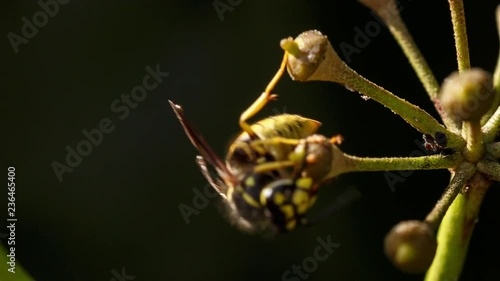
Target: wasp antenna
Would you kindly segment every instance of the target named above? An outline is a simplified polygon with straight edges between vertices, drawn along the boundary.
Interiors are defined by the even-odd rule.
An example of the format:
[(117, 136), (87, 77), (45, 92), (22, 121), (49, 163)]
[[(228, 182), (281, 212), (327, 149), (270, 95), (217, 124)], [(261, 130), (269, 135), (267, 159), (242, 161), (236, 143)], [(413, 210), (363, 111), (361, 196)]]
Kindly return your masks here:
[[(202, 158), (212, 165), (213, 165), (219, 175), (226, 181), (234, 182), (234, 178), (231, 173), (228, 169), (225, 164), (204, 139), (195, 129), (184, 116), (184, 112), (181, 106), (176, 104), (169, 100), (169, 102), (173, 110), (180, 122), (186, 134), (194, 146), (199, 152), (201, 154)], [(202, 173), (208, 178), (204, 171), (202, 169)], [(219, 189), (215, 187), (219, 185), (214, 185), (214, 188)]]

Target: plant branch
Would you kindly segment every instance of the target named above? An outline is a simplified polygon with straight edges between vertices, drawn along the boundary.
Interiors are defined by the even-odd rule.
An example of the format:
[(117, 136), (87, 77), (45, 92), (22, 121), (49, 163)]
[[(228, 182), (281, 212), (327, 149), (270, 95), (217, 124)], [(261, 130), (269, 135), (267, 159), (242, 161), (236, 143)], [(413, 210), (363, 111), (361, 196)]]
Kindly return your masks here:
[(460, 72), (470, 68), (470, 62), (468, 44), (466, 25), (464, 8), (462, 0), (449, 0), (449, 2), (451, 13), (451, 17), (453, 26), (454, 34), (456, 49), (457, 56), (458, 68)]
[(486, 123), (481, 129), (483, 134), (483, 142), (485, 143), (489, 143), (493, 141), (498, 133), (499, 133), (500, 127), (500, 107), (498, 107), (494, 113)]
[(389, 171), (420, 170), (424, 170), (447, 169), (456, 167), (464, 160), (460, 154), (456, 154), (447, 156), (439, 155), (435, 155), (415, 157), (386, 157), (382, 158), (360, 157), (350, 155), (343, 153), (341, 157), (336, 157), (335, 162), (332, 166), (335, 168), (328, 177), (334, 177), (344, 173), (355, 172), (384, 171)]
[(408, 30), (406, 25), (401, 17), (395, 2), (394, 0), (379, 1), (365, 0), (359, 0), (365, 5), (374, 11), (382, 20), (387, 26), (392, 35), (398, 44), (400, 46), (430, 98), (433, 102), (445, 125), (453, 130), (457, 132), (461, 125), (448, 116), (448, 114), (441, 109), (438, 98), (439, 85), (433, 73), (413, 38)]
[(435, 229), (438, 229), (439, 226), (448, 209), (453, 202), (460, 191), (465, 185), (467, 181), (471, 178), (475, 171), (475, 167), (467, 162), (463, 162), (457, 169), (444, 193), (431, 212), (427, 216), (425, 220), (428, 223)]
[[(294, 40), (291, 38), (283, 39), (280, 44), (284, 50), (290, 53), (287, 66), (288, 71), (292, 79), (300, 81), (326, 81), (340, 84), (351, 90), (367, 96), (387, 107), (400, 116), (412, 126), (422, 133), (427, 133), (433, 135), (437, 133), (444, 133), (447, 137), (449, 147), (461, 150), (465, 145), (465, 141), (457, 134), (448, 130), (429, 114), (417, 106), (395, 95), (365, 78), (357, 73), (343, 62), (335, 51), (326, 37), (317, 31), (306, 31), (300, 35)], [(297, 47), (301, 51), (297, 52)]]
[(484, 153), (484, 149), (480, 121), (478, 120), (476, 121), (467, 121), (463, 122), (463, 129), (465, 132), (467, 144), (465, 149), (463, 153), (467, 161), (474, 163), (478, 161)]
[(482, 172), (488, 176), (492, 179), (500, 182), (500, 165), (498, 162), (494, 161), (490, 161), (486, 159), (485, 159), (478, 162), (477, 167), (478, 171)]
[(348, 70), (345, 74), (345, 86), (352, 90), (356, 91), (369, 97), (385, 106), (403, 118), (407, 122), (420, 132), (433, 135), (438, 132), (446, 134), (449, 146), (456, 148), (461, 148), (465, 143), (460, 136), (448, 130), (444, 127), (426, 112), (417, 106), (412, 104), (407, 101), (396, 96), (387, 90), (381, 87), (358, 74), (352, 69), (348, 68)]
[(486, 145), (486, 150), (495, 158), (500, 158), (500, 142), (495, 142), (497, 143), (493, 143)]
[[(500, 52), (499, 55), (497, 62), (496, 68), (494, 74), (494, 84), (497, 89), (500, 87)], [(499, 38), (500, 40), (500, 5), (498, 5), (496, 11), (497, 33), (498, 31)]]
[[(482, 119), (482, 125), (487, 122), (488, 119), (492, 116), (495, 111), (500, 105), (500, 50), (499, 53), (495, 70), (493, 76), (493, 84), (495, 92), (495, 97), (492, 103), (492, 105), (490, 109), (485, 115)], [(498, 5), (496, 10), (496, 14), (497, 28), (499, 35), (499, 39), (500, 37), (500, 5)]]
[(386, 23), (391, 33), (403, 51), (431, 99), (436, 100), (437, 96), (439, 85), (435, 77), (421, 52), (407, 28), (399, 13), (397, 13), (387, 19)]
[(425, 281), (433, 281), (458, 280), (466, 257), (469, 243), (478, 215), (482, 200), (491, 182), (484, 179), (480, 174), (476, 173), (468, 182), (468, 190), (463, 194), (458, 195), (446, 213), (440, 225), (437, 237), (438, 245), (436, 255), (433, 262), (426, 275)]

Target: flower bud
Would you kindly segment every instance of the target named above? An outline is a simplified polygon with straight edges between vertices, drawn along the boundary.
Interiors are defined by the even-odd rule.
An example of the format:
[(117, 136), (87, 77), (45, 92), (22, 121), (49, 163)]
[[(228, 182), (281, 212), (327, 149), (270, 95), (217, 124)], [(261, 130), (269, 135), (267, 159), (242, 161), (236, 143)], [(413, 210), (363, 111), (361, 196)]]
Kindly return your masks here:
[(439, 98), (443, 109), (448, 112), (450, 116), (459, 122), (464, 121), (479, 121), (484, 114), (489, 110), (494, 99), (495, 93), (493, 86), (492, 78), (491, 74), (479, 68), (471, 68), (460, 73), (456, 72), (446, 78), (441, 88)]
[(403, 221), (393, 227), (386, 237), (384, 243), (385, 252), (387, 256), (391, 261), (395, 267), (406, 273), (421, 273), (426, 271), (430, 266), (436, 253), (437, 243), (434, 232), (430, 225), (424, 222), (414, 220), (410, 221)]
[(301, 33), (294, 41), (292, 38), (283, 39), (280, 44), (283, 49), (291, 54), (291, 56), (289, 56), (287, 68), (289, 73), (294, 80), (304, 81), (315, 72), (318, 66), (324, 58), (328, 41), (326, 37), (316, 30), (312, 30)]
[(298, 81), (318, 81), (343, 82), (343, 75), (347, 66), (340, 58), (331, 45), (327, 37), (317, 30), (311, 30), (302, 33), (293, 40), (291, 37), (281, 40), (280, 44), (282, 49), (289, 53), (287, 68), (289, 74), (292, 79)]

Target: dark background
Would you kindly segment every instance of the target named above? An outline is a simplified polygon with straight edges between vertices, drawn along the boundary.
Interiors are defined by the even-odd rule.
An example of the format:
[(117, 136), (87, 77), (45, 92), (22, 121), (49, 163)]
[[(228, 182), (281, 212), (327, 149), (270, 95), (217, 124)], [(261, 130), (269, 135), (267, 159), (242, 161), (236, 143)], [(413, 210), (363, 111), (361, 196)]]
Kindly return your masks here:
[[(220, 18), (210, 1), (85, 1), (71, 0), (26, 44), (21, 44), (16, 55), (6, 36), (9, 31), (21, 35), (22, 16), (30, 18), (41, 8), (35, 1), (4, 1), (2, 9), (2, 111), (4, 150), (2, 169), (16, 166), (17, 253), (19, 262), (38, 280), (112, 280), (112, 269), (136, 276), (134, 280), (281, 280), (282, 273), (312, 254), (317, 244), (316, 237), (329, 237), (341, 246), (309, 276), (309, 280), (423, 280), (423, 275), (407, 276), (394, 269), (383, 254), (383, 237), (400, 220), (423, 219), (436, 202), (448, 181), (448, 171), (415, 172), (392, 191), (381, 173), (346, 174), (322, 189), (316, 211), (326, 206), (349, 187), (358, 189), (362, 197), (311, 228), (304, 228), (271, 240), (242, 233), (233, 227), (220, 215), (215, 198), (186, 224), (179, 210), (179, 204), (193, 205), (194, 189), (202, 190), (206, 183), (194, 161), (196, 152), (184, 134), (167, 101), (171, 99), (184, 106), (187, 115), (221, 156), (238, 131), (238, 116), (262, 91), (279, 66), (283, 54), (279, 47), (280, 39), (311, 29), (321, 30), (337, 49), (341, 41), (353, 45), (356, 26), (362, 28), (373, 18), (367, 9), (355, 1), (243, 1)], [(281, 97), (262, 110), (260, 118), (283, 112), (299, 114), (322, 121), (321, 133), (328, 136), (341, 133), (346, 139), (341, 147), (345, 152), (361, 156), (407, 156), (419, 147), (413, 142), (422, 138), (420, 134), (391, 112), (373, 101), (366, 101), (338, 85), (316, 82), (298, 83), (285, 76), (275, 90)], [(400, 49), (384, 28), (361, 53), (353, 55), (349, 64), (362, 75), (436, 115), (431, 104)], [(402, 15), (439, 81), (456, 69), (455, 51), (447, 1), (402, 1)], [(461, 280), (499, 280), (498, 208), (499, 192), (495, 187), (486, 197)], [(472, 64), (493, 72), (498, 54), (498, 41), (494, 17), (495, 1), (465, 2)], [(60, 184), (51, 166), (53, 160), (64, 164), (67, 144), (74, 148), (84, 137), (81, 131), (97, 128), (101, 118), (111, 118), (116, 128), (70, 173), (65, 173)], [(111, 102), (141, 83), (147, 66), (156, 66), (171, 74), (122, 120), (110, 108)]]

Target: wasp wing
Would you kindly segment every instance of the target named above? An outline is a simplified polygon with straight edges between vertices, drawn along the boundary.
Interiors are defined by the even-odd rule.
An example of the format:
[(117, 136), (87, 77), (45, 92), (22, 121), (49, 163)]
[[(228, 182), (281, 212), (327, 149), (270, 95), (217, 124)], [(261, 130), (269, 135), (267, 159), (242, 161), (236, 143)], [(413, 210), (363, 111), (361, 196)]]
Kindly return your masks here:
[(169, 102), (178, 119), (183, 127), (186, 134), (192, 143), (201, 155), (197, 157), (197, 162), (203, 174), (209, 182), (219, 193), (224, 194), (227, 192), (227, 187), (221, 183), (216, 183), (210, 175), (206, 163), (207, 162), (212, 165), (215, 169), (218, 175), (222, 178), (224, 182), (234, 184), (236, 180), (225, 164), (204, 139), (184, 116), (184, 112), (181, 106), (175, 104), (169, 100)]

